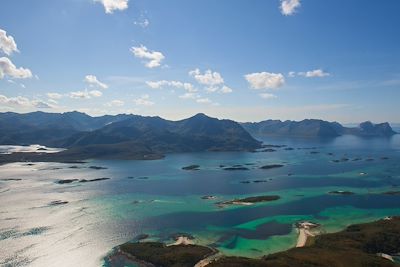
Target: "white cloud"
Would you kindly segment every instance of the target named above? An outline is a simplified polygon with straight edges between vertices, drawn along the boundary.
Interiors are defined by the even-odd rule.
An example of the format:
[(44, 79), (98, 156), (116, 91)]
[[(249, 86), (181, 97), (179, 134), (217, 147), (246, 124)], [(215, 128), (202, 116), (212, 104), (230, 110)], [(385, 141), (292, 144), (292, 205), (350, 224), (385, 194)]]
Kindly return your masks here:
[(89, 90), (89, 95), (93, 97), (98, 97), (102, 96), (103, 93), (101, 91), (95, 90), (91, 90), (90, 92)]
[(35, 108), (42, 109), (46, 109), (53, 108), (53, 106), (48, 103), (41, 101), (37, 100), (33, 100), (35, 101), (32, 101), (32, 103)]
[(277, 96), (273, 94), (267, 93), (263, 93), (259, 95), (261, 96), (259, 97), (266, 99), (272, 99), (277, 98)]
[(13, 37), (9, 35), (10, 36), (7, 36), (7, 32), (4, 30), (0, 29), (0, 50), (4, 52), (6, 55), (10, 55), (14, 52), (18, 52), (17, 46), (15, 42)]
[(161, 62), (165, 57), (161, 52), (148, 50), (145, 46), (141, 45), (138, 47), (133, 47), (129, 50), (134, 54), (134, 56), (138, 58), (142, 58), (148, 60), (145, 64), (146, 67), (150, 68), (159, 67), (161, 64)]
[(32, 77), (32, 74), (30, 70), (22, 67), (18, 68), (13, 64), (9, 58), (5, 57), (1, 57), (0, 60), (0, 79), (3, 79), (5, 75), (10, 76), (8, 77), (14, 78), (23, 79)]
[(52, 105), (47, 103), (40, 100), (31, 100), (25, 97), (20, 96), (14, 97), (10, 97), (10, 98), (3, 95), (0, 95), (0, 104), (6, 106), (12, 107), (29, 108), (37, 108), (42, 109), (53, 108), (53, 106)]
[(282, 14), (287, 16), (289, 15), (293, 15), (296, 11), (296, 9), (300, 7), (301, 3), (300, 4), (300, 0), (281, 0), (281, 4), (280, 6), (281, 12)]
[(166, 86), (171, 87), (180, 88), (184, 89), (189, 92), (196, 92), (197, 90), (191, 83), (187, 83), (178, 81), (173, 81), (161, 80), (159, 81), (147, 81), (146, 83), (150, 88), (155, 89), (160, 89)]
[(139, 98), (133, 100), (133, 101), (136, 105), (145, 106), (151, 106), (155, 104), (154, 102), (150, 101), (150, 96), (146, 94), (144, 95), (143, 95)]
[(179, 96), (179, 98), (184, 99), (195, 99), (199, 97), (197, 94), (193, 93), (186, 93), (184, 94)]
[(292, 71), (291, 70), (288, 74), (288, 77), (295, 77), (296, 76), (296, 72)]
[(229, 87), (224, 85), (221, 89), (220, 92), (225, 94), (227, 93), (231, 93), (234, 91)]
[(142, 19), (142, 17), (140, 20), (136, 21), (134, 21), (134, 25), (137, 25), (143, 28), (147, 28), (149, 26), (150, 22), (147, 18)]
[(211, 87), (206, 87), (205, 90), (210, 93), (213, 93), (218, 91), (219, 89), (219, 87), (215, 86), (209, 86)]
[(245, 75), (245, 78), (253, 89), (276, 89), (284, 85), (285, 81), (284, 76), (280, 73), (259, 72), (261, 73), (253, 73)]
[(305, 72), (298, 72), (299, 77), (300, 76), (303, 76), (308, 78), (319, 77), (323, 77), (330, 76), (330, 73), (325, 72), (321, 69), (315, 69), (317, 70), (313, 70)]
[(203, 75), (200, 70), (198, 68), (189, 72), (189, 75), (195, 78), (197, 82), (204, 85), (211, 86), (219, 85), (224, 83), (224, 81), (220, 73), (216, 72), (212, 72), (210, 69), (205, 71)]
[(196, 100), (197, 103), (206, 104), (210, 104), (213, 102), (208, 98), (200, 98)]
[(107, 89), (108, 87), (108, 85), (99, 81), (96, 76), (92, 75), (86, 75), (84, 81), (92, 87), (98, 87), (103, 89)]
[(56, 105), (57, 103), (58, 105), (58, 101), (57, 101), (53, 99), (48, 99), (48, 102)]
[(128, 1), (130, 0), (95, 0), (93, 1), (102, 3), (105, 9), (105, 11), (107, 14), (111, 14), (116, 10), (124, 10), (128, 8)]
[(98, 97), (102, 96), (102, 92), (97, 90), (93, 90), (89, 91), (86, 89), (84, 91), (80, 91), (72, 92), (69, 94), (70, 98), (79, 99), (89, 99), (93, 97)]
[(111, 107), (120, 107), (124, 105), (125, 104), (124, 101), (118, 100), (113, 100), (105, 104), (106, 106)]
[(46, 94), (48, 98), (53, 99), (60, 99), (64, 96), (62, 94), (56, 93), (48, 93)]

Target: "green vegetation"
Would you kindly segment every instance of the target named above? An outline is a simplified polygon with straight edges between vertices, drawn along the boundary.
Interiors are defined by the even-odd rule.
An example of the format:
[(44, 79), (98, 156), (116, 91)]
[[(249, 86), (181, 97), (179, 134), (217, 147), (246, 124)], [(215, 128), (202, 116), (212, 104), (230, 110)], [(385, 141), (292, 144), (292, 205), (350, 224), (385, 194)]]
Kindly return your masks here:
[(280, 199), (280, 196), (276, 195), (268, 195), (264, 196), (259, 196), (249, 197), (241, 199), (237, 199), (221, 202), (215, 203), (218, 205), (228, 205), (239, 204), (244, 203), (242, 204), (251, 203), (256, 203), (274, 201)]
[(389, 260), (379, 257), (376, 253), (384, 253), (390, 255), (400, 252), (400, 217), (396, 217), (389, 220), (380, 220), (376, 222), (349, 226), (346, 230), (336, 233), (317, 236), (314, 241), (310, 246), (301, 248), (294, 248), (287, 251), (266, 256), (261, 259), (253, 259), (233, 257), (225, 257), (207, 266), (211, 267), (220, 267), (224, 266), (237, 267), (235, 266), (289, 267), (293, 266), (300, 267), (343, 267), (347, 266), (358, 267), (390, 267), (399, 266)]
[(147, 242), (143, 243), (125, 243), (118, 248), (123, 252), (139, 260), (147, 262), (152, 264), (156, 266), (171, 267), (193, 267), (196, 263), (205, 258), (215, 253), (213, 249), (206, 247), (194, 245), (182, 245), (166, 246), (165, 244), (156, 242)]

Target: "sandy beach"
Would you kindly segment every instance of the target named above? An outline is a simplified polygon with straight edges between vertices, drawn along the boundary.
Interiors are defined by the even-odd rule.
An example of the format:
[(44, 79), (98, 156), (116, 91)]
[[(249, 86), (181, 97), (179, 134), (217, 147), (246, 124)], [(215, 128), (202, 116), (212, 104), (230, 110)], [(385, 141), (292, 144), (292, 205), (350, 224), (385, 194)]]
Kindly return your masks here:
[(296, 247), (304, 247), (306, 244), (309, 236), (310, 237), (314, 237), (319, 233), (317, 232), (312, 232), (311, 229), (315, 229), (316, 228), (320, 225), (309, 222), (302, 222), (297, 225), (299, 233), (298, 239), (297, 242)]
[(179, 245), (191, 245), (195, 243), (192, 240), (185, 236), (179, 236), (176, 241), (176, 242), (173, 243), (168, 245), (168, 246)]

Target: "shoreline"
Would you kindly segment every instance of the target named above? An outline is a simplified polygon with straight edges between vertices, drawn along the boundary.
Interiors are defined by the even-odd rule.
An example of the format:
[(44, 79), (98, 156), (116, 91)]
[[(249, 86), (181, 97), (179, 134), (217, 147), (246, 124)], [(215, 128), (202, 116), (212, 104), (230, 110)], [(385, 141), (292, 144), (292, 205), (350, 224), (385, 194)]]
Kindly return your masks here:
[(319, 224), (306, 221), (304, 222), (295, 223), (299, 233), (297, 241), (295, 248), (305, 247), (307, 245), (307, 241), (308, 241), (310, 237), (315, 237), (315, 236), (320, 234), (320, 233), (319, 229), (318, 232), (316, 229), (320, 228)]

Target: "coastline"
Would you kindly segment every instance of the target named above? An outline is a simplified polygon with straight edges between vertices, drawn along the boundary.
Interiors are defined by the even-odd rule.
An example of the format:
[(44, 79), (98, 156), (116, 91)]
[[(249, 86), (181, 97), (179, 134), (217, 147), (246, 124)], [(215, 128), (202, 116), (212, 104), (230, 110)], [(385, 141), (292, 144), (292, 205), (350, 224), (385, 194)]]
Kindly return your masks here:
[[(179, 250), (188, 249), (199, 260), (195, 264), (190, 266), (199, 267), (246, 266), (273, 266), (277, 267), (290, 266), (304, 267), (309, 266), (343, 266), (348, 263), (355, 267), (363, 267), (365, 263), (376, 264), (371, 266), (391, 267), (395, 264), (392, 257), (400, 248), (400, 244), (396, 243), (396, 237), (400, 235), (400, 217), (389, 217), (368, 223), (351, 225), (344, 230), (336, 233), (318, 235), (320, 228), (319, 224), (306, 221), (297, 223), (299, 231), (299, 237), (295, 248), (280, 252), (267, 255), (261, 258), (249, 258), (233, 256), (225, 256), (216, 249), (205, 246), (196, 245), (192, 242), (188, 243), (188, 239), (183, 236), (179, 236), (176, 242), (170, 245), (155, 242), (131, 243), (124, 244), (116, 248), (116, 252), (108, 256), (109, 262), (112, 262), (113, 257), (124, 255), (128, 259), (144, 266), (189, 266), (187, 260), (182, 258), (182, 253), (186, 253), (186, 257), (191, 254)], [(306, 244), (309, 237), (316, 237), (316, 242), (312, 244)], [(152, 260), (153, 255), (165, 255), (166, 252), (170, 257), (164, 259), (157, 256)], [(388, 232), (392, 236), (390, 241), (386, 240)], [(163, 265), (163, 260), (168, 260), (168, 264)], [(177, 248), (173, 253), (170, 248)], [(111, 264), (106, 266), (120, 266)]]

